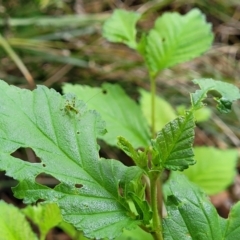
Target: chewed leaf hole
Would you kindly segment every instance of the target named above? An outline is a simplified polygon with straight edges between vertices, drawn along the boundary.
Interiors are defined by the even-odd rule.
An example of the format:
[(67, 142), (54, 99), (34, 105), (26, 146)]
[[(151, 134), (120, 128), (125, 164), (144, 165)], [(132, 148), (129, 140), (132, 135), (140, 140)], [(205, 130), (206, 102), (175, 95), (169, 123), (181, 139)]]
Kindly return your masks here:
[(84, 186), (81, 184), (75, 184), (75, 187), (78, 188), (82, 188)]
[(41, 161), (36, 155), (34, 151), (30, 148), (26, 148), (20, 147), (22, 148), (19, 148), (14, 152), (11, 154), (12, 156), (22, 160), (24, 161), (28, 161), (34, 163), (41, 163)]
[(60, 183), (60, 181), (55, 178), (51, 175), (43, 173), (39, 174), (36, 178), (35, 181), (40, 184), (43, 185), (47, 186), (53, 189), (54, 187)]

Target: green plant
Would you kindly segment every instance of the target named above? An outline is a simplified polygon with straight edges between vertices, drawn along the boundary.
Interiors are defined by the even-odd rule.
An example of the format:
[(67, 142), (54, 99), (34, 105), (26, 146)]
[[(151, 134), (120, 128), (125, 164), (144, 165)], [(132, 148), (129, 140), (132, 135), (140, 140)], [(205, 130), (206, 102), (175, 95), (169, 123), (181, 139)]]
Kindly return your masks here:
[[(132, 230), (146, 232), (144, 239), (236, 239), (240, 233), (239, 222), (240, 203), (238, 203), (232, 208), (229, 218), (225, 220), (219, 217), (214, 207), (203, 192), (181, 175), (174, 176), (164, 187), (164, 193), (167, 216), (162, 218), (162, 202), (158, 200), (157, 195), (162, 194), (161, 177), (164, 170), (182, 171), (195, 163), (193, 150), (194, 130), (195, 124), (194, 113), (204, 106), (204, 101), (209, 91), (216, 90), (221, 96), (216, 99), (218, 111), (226, 113), (230, 111), (232, 102), (240, 98), (239, 89), (230, 84), (210, 79), (193, 80), (201, 88), (190, 95), (191, 107), (181, 115), (170, 121), (155, 135), (155, 82), (157, 74), (162, 69), (197, 56), (210, 46), (212, 39), (210, 28), (199, 11), (195, 9), (184, 16), (167, 13), (157, 20), (155, 26), (148, 35), (143, 35), (138, 43), (135, 39), (136, 34), (135, 25), (140, 16), (132, 12), (117, 10), (104, 26), (104, 36), (112, 41), (121, 42), (138, 51), (143, 57), (147, 65), (151, 82), (151, 115), (152, 141), (147, 123), (138, 105), (126, 95), (118, 85), (105, 84), (102, 88), (78, 87), (82, 97), (85, 101), (98, 92), (99, 94), (88, 102), (89, 107), (72, 94), (61, 95), (53, 90), (42, 86), (32, 91), (20, 89), (0, 81), (0, 140), (0, 169), (20, 183), (13, 188), (14, 196), (23, 200), (28, 204), (41, 200), (57, 204), (64, 220), (83, 232), (87, 238), (109, 238), (130, 239)], [(132, 158), (136, 166), (128, 167), (113, 159), (100, 159), (97, 138), (101, 138), (111, 145), (116, 145)], [(11, 156), (19, 147), (31, 148), (40, 159), (41, 163), (30, 163)], [(50, 175), (61, 183), (52, 188), (38, 183), (35, 178), (43, 173)], [(106, 124), (95, 110), (89, 110), (92, 104), (106, 120)], [(65, 90), (73, 86), (67, 84)], [(150, 192), (149, 197), (145, 192)]]

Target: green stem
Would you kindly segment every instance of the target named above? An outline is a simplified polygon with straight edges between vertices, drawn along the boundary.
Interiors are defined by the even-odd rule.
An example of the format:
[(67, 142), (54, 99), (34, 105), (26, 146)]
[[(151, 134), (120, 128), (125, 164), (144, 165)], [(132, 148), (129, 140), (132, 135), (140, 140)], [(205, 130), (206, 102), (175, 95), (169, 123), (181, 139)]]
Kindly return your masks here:
[(152, 234), (155, 240), (163, 240), (162, 231), (162, 221), (161, 216), (159, 216), (158, 206), (158, 202), (157, 198), (158, 192), (157, 182), (159, 181), (160, 173), (158, 172), (152, 172), (151, 177), (150, 175), (150, 180), (151, 198), (151, 204), (153, 215), (152, 224), (153, 228), (153, 232)]
[(152, 138), (155, 138), (155, 102), (156, 88), (156, 84), (155, 77), (154, 77), (150, 75), (151, 87), (151, 115), (152, 131)]

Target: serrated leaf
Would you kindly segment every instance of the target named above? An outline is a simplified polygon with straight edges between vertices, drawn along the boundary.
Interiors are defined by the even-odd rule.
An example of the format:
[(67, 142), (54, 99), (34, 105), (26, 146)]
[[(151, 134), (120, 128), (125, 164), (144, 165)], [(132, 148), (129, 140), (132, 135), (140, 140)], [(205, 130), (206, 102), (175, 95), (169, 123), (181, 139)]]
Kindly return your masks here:
[(191, 94), (191, 99), (193, 108), (196, 109), (201, 108), (203, 105), (202, 101), (207, 97), (207, 92), (214, 90), (221, 94), (221, 98), (214, 98), (218, 103), (217, 108), (220, 112), (225, 113), (227, 113), (231, 111), (231, 106), (233, 101), (240, 99), (240, 93), (239, 89), (235, 86), (231, 84), (224, 82), (218, 81), (211, 79), (196, 79), (192, 81), (194, 82), (194, 83), (199, 85), (201, 89), (202, 90), (197, 90), (196, 92)]
[(226, 189), (233, 181), (236, 174), (236, 166), (237, 162), (238, 154), (237, 150), (232, 149), (224, 150), (218, 149), (211, 147), (195, 147), (194, 149), (196, 164), (187, 169), (183, 172), (188, 178), (189, 180), (193, 182), (199, 186), (209, 195), (216, 194)]
[(141, 16), (139, 13), (126, 11), (127, 10), (118, 9), (116, 10), (115, 10), (111, 17), (104, 23), (103, 28), (103, 36), (109, 41), (114, 42), (123, 43), (130, 47), (131, 48), (136, 49), (137, 45), (136, 40), (136, 24), (138, 20), (139, 20)]
[(175, 179), (170, 181), (169, 185), (169, 190), (170, 194), (167, 198), (166, 206), (167, 210), (167, 217), (163, 219), (163, 224), (164, 240), (185, 240), (189, 239), (198, 240), (209, 240), (222, 239), (222, 235), (220, 226), (220, 222), (218, 214), (214, 206), (210, 202), (205, 194), (198, 188), (188, 181), (186, 177), (180, 174)]
[(28, 222), (23, 214), (20, 210), (11, 204), (8, 204), (1, 200), (0, 203), (0, 240), (27, 240), (25, 239), (37, 240), (37, 237), (33, 232)]
[[(158, 96), (155, 96), (155, 113), (156, 111), (155, 118), (155, 125), (156, 131), (160, 131), (168, 122), (176, 118), (177, 116), (174, 109), (173, 108), (167, 101), (162, 98)], [(141, 108), (144, 115), (147, 120), (148, 124), (151, 126), (152, 121), (151, 120), (151, 94), (148, 92), (142, 89), (139, 90), (139, 91), (141, 95), (140, 102)]]
[[(113, 238), (119, 235), (125, 227), (129, 229), (136, 227), (141, 221), (137, 221), (129, 208), (128, 201), (119, 194), (119, 184), (126, 189), (128, 184), (141, 176), (141, 170), (136, 167), (126, 167), (121, 163), (115, 160), (100, 159), (98, 151), (99, 147), (96, 140), (97, 136), (105, 132), (105, 126), (99, 115), (94, 111), (87, 110), (83, 102), (76, 100), (71, 94), (70, 98), (64, 99), (59, 93), (42, 86), (33, 91), (23, 90), (0, 81), (0, 124), (1, 128), (0, 135), (0, 169), (6, 171), (7, 175), (16, 179), (20, 182), (13, 190), (16, 198), (23, 198), (26, 203), (35, 202), (39, 199), (57, 203), (65, 221), (72, 223), (78, 230), (83, 230), (89, 238), (102, 238), (106, 237)], [(13, 158), (10, 154), (20, 147), (27, 147), (32, 148), (36, 155), (41, 159), (41, 163), (32, 163)], [(61, 182), (52, 189), (38, 183), (34, 180), (41, 173), (49, 174)]]
[(158, 18), (153, 29), (150, 32), (147, 38), (146, 52), (145, 55), (150, 71), (154, 76), (161, 70), (172, 66), (178, 63), (182, 63), (198, 56), (203, 53), (210, 48), (213, 40), (213, 35), (211, 32), (211, 25), (206, 22), (205, 17), (198, 9), (194, 9), (183, 16), (177, 13), (166, 13), (162, 16)]
[(101, 115), (106, 122), (108, 133), (100, 137), (109, 144), (117, 146), (117, 137), (122, 136), (127, 139), (132, 144), (134, 148), (145, 147), (149, 146), (150, 142), (150, 132), (145, 119), (142, 113), (140, 108), (124, 91), (119, 85), (105, 84), (102, 85), (102, 88), (94, 88), (87, 86), (66, 84), (62, 87), (65, 94), (71, 92), (76, 94), (79, 99), (86, 101), (90, 109), (96, 109)]
[(62, 217), (61, 216), (60, 211), (57, 205), (53, 203), (48, 203), (50, 204), (38, 204), (37, 206), (33, 206), (29, 205), (21, 211), (38, 226), (40, 233), (41, 238), (39, 239), (45, 239), (47, 234), (51, 228), (55, 227), (56, 226), (62, 221)]
[(223, 237), (224, 240), (229, 240), (238, 239), (240, 235), (240, 223), (239, 225), (240, 219), (240, 202), (237, 202), (232, 208), (229, 214), (227, 221), (225, 219), (226, 224), (226, 228), (223, 230), (225, 230), (223, 235), (224, 239)]
[(171, 170), (182, 170), (186, 169), (190, 165), (192, 165), (196, 162), (193, 158), (194, 154), (193, 153), (192, 147), (194, 136), (194, 129), (195, 125), (194, 122), (193, 115), (190, 111), (185, 117), (179, 117), (172, 121), (167, 124), (157, 135), (156, 140), (153, 140), (153, 147), (154, 151), (158, 153), (154, 158), (153, 161), (157, 168), (159, 167), (164, 168)]

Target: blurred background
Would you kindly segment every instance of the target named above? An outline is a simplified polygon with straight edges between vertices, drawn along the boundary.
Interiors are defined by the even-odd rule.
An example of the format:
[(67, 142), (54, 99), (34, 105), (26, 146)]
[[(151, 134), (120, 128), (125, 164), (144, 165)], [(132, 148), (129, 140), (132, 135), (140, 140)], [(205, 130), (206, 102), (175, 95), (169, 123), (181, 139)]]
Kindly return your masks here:
[[(137, 100), (139, 96), (137, 89), (140, 87), (149, 90), (149, 83), (147, 71), (140, 56), (132, 50), (121, 44), (111, 44), (104, 39), (101, 34), (101, 28), (103, 23), (111, 14), (114, 9), (119, 8), (141, 12), (143, 16), (137, 26), (142, 31), (148, 31), (154, 24), (155, 19), (167, 11), (184, 14), (193, 8), (198, 8), (206, 15), (207, 21), (211, 23), (215, 37), (213, 47), (202, 56), (190, 61), (162, 71), (157, 80), (157, 88), (158, 94), (172, 104), (174, 108), (181, 111), (180, 106), (189, 103), (189, 91), (195, 91), (196, 87), (190, 82), (195, 78), (211, 78), (228, 82), (240, 87), (240, 0), (216, 0), (212, 1), (202, 0), (155, 0), (149, 1), (137, 0), (20, 0), (0, 0), (0, 78), (8, 83), (23, 88), (33, 89), (36, 85), (43, 85), (55, 89), (61, 93), (62, 84), (66, 82), (94, 86), (100, 86), (103, 82), (119, 83), (131, 97)], [(232, 148), (240, 150), (240, 111), (239, 102), (235, 102), (231, 114), (221, 115), (210, 105), (205, 121), (201, 121), (197, 124), (195, 146), (213, 146), (222, 149)], [(235, 182), (225, 191), (216, 196), (212, 196), (212, 200), (221, 215), (226, 217), (232, 202), (240, 199), (240, 179), (237, 175)], [(1, 171), (0, 176), (0, 198), (21, 207), (23, 206), (21, 202), (13, 198), (10, 187), (16, 184), (13, 180), (9, 179)], [(106, 157), (120, 159), (127, 165), (131, 165), (130, 159), (121, 152), (115, 148), (102, 143), (101, 153)], [(31, 150), (26, 149), (16, 152), (16, 156), (30, 160), (36, 158)], [(59, 237), (62, 233), (55, 228), (48, 239), (64, 239)], [(41, 181), (46, 184), (51, 184), (51, 180), (43, 177)]]

